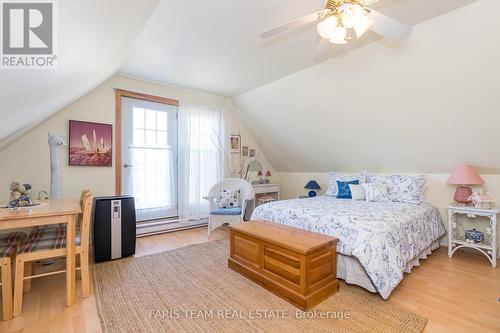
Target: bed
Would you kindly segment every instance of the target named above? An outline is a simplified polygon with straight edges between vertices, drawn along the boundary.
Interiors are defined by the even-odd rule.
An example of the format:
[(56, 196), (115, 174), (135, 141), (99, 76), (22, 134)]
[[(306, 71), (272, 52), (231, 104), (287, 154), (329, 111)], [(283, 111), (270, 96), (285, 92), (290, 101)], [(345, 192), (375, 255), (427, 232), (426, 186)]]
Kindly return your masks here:
[(419, 260), (424, 258), (439, 246), (439, 240), (446, 232), (438, 209), (429, 204), (416, 204), (393, 202), (371, 202), (340, 199), (330, 196), (321, 196), (312, 198), (277, 201), (259, 206), (253, 212), (252, 219), (274, 222), (340, 238), (337, 249), (338, 254), (337, 275), (348, 283), (355, 284), (373, 292), (377, 292), (386, 300), (403, 278), (404, 272), (410, 272), (412, 267), (419, 265)]

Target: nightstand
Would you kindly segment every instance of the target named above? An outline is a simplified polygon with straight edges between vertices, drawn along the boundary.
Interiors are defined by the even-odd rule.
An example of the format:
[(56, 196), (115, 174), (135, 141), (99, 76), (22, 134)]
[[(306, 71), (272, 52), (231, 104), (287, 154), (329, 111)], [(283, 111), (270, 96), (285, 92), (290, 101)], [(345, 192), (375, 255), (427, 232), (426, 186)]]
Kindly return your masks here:
[[(251, 202), (246, 210), (245, 216), (245, 220), (249, 220), (252, 214), (254, 209), (260, 204), (271, 201), (280, 200), (281, 192), (281, 187), (279, 183), (266, 183), (262, 184), (253, 184), (255, 192), (255, 197), (252, 204)], [(262, 198), (265, 200), (258, 200)]]
[[(456, 251), (461, 248), (470, 248), (475, 249), (482, 253), (490, 260), (492, 267), (496, 268), (497, 260), (497, 215), (500, 214), (500, 209), (480, 209), (468, 206), (451, 205), (447, 206), (448, 212), (448, 254), (450, 259)], [(489, 226), (485, 232), (484, 243), (474, 243), (466, 242), (465, 238), (466, 237), (459, 232), (459, 219), (457, 219), (457, 215), (462, 215), (474, 221), (478, 217), (485, 217), (489, 219)], [(474, 223), (478, 223), (476, 220)]]

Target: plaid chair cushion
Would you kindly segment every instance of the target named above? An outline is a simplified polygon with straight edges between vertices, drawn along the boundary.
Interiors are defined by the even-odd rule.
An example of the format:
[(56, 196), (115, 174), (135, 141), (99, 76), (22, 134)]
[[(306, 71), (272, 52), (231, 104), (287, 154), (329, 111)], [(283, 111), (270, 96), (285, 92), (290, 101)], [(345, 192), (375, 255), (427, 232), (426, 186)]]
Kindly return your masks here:
[[(21, 245), (18, 253), (22, 253), (33, 252), (43, 250), (51, 250), (58, 249), (66, 247), (66, 228), (62, 226), (57, 226), (53, 227), (47, 227), (39, 230), (35, 230), (31, 232), (27, 242)], [(79, 246), (80, 244), (80, 234), (77, 229), (76, 238), (76, 245)]]
[(7, 244), (0, 244), (0, 258), (10, 257), (16, 252), (17, 248), (17, 244), (15, 243), (11, 243)]
[(28, 235), (24, 232), (18, 231), (20, 232), (14, 232), (2, 234), (0, 234), (0, 245), (4, 245), (7, 243), (12, 243), (21, 242), (25, 240), (27, 236)]
[(65, 237), (66, 231), (66, 225), (64, 224), (59, 224), (55, 225), (52, 225), (34, 229), (29, 233), (28, 238), (29, 240), (35, 238), (47, 239), (51, 239), (55, 237)]

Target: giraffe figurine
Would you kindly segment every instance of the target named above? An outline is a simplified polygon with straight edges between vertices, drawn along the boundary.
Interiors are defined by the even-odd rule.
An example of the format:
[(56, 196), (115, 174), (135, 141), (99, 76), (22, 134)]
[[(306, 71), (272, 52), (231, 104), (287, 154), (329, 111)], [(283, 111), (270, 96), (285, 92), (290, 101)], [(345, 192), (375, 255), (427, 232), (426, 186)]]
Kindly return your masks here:
[(61, 199), (61, 183), (60, 174), (61, 170), (60, 155), (60, 147), (67, 144), (64, 139), (61, 135), (55, 134), (51, 134), (49, 131), (48, 136), (48, 142), (50, 149), (50, 181), (51, 185), (50, 190), (50, 199)]

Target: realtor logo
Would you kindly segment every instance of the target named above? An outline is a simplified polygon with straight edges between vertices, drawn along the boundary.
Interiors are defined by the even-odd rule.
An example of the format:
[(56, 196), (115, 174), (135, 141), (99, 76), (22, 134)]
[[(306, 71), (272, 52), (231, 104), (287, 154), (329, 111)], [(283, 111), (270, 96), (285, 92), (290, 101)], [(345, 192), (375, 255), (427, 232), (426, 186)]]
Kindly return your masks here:
[(23, 2), (16, 0), (1, 0), (2, 56), (1, 69), (18, 69), (55, 68), (57, 57), (55, 53), (55, 21), (56, 17), (55, 12), (55, 4), (53, 0), (36, 0), (28, 2)]

